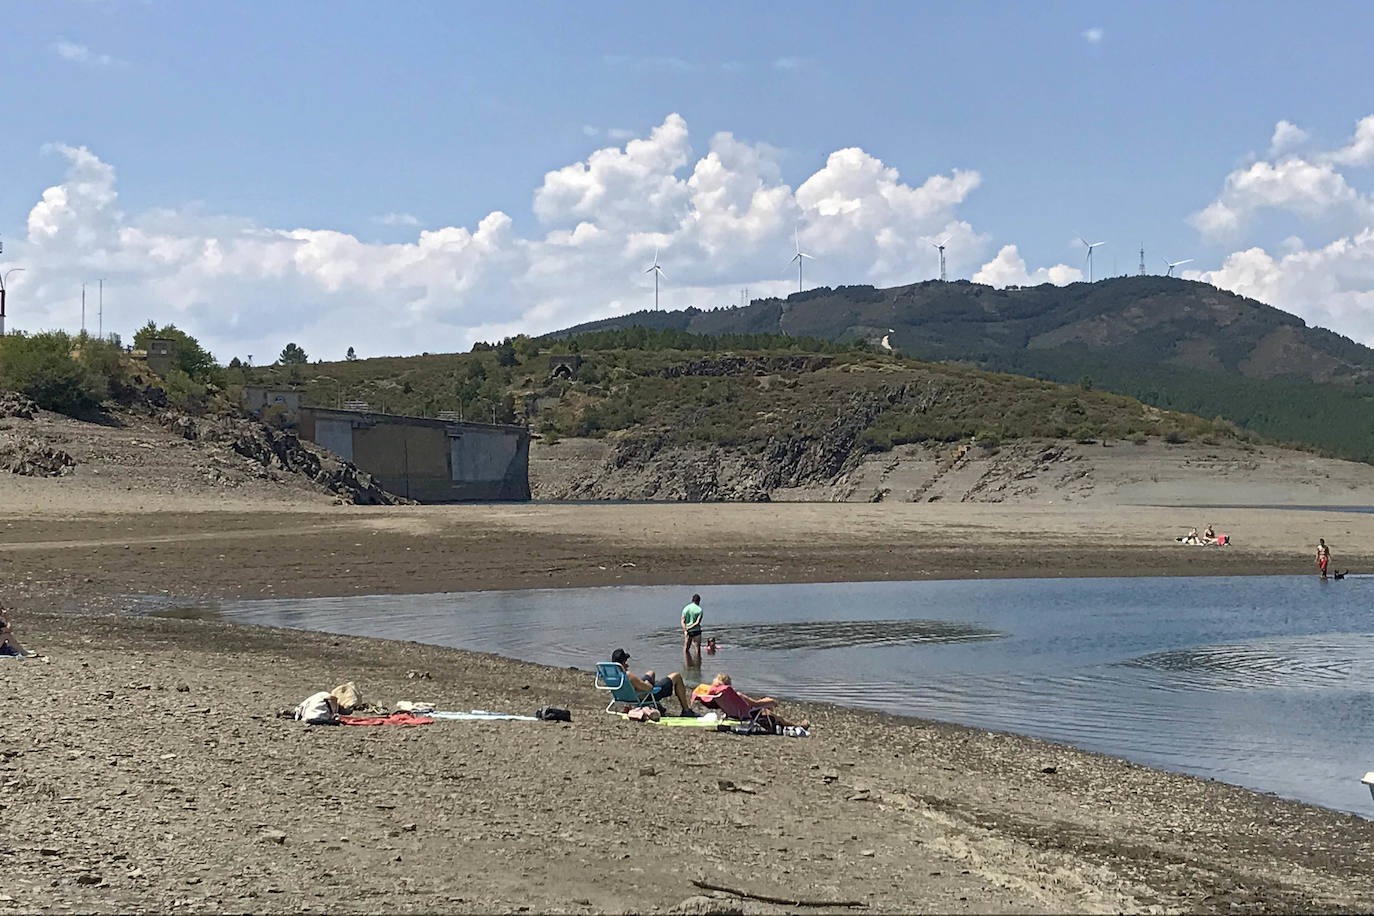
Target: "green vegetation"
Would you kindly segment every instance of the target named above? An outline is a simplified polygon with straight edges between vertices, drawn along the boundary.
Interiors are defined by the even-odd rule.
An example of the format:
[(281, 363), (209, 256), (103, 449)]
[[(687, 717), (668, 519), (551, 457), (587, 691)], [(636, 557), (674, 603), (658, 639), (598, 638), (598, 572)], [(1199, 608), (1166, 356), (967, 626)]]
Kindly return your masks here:
[[(878, 451), (911, 442), (975, 439), (984, 449), (1024, 437), (1135, 438), (1144, 436), (1229, 437), (1240, 435), (1234, 426), (1147, 407), (1129, 398), (1100, 391), (1090, 384), (1071, 387), (961, 366), (924, 364), (873, 351), (868, 346), (777, 335), (703, 336), (677, 330), (636, 327), (535, 340), (521, 336), (494, 344), (478, 343), (470, 353), (333, 362), (309, 367), (317, 375), (301, 379), (305, 403), (326, 406), (365, 400), (373, 410), (423, 416), (449, 411), (475, 421), (528, 422), (550, 441), (573, 436), (644, 438), (662, 444), (730, 446), (756, 450), (786, 439), (816, 437), (839, 424), (857, 424), (859, 446)], [(279, 366), (238, 370), (245, 384), (289, 384), (289, 369)], [(553, 377), (549, 358), (575, 354), (579, 363), (571, 379)]]
[(289, 342), (283, 349), (279, 355), (278, 362), (284, 365), (302, 365), (308, 362), (308, 356), (303, 348), (293, 342)]
[(833, 342), (870, 341), (885, 334), (906, 355), (929, 361), (951, 361), (1074, 385), (1083, 393), (1110, 390), (1160, 408), (1201, 415), (1250, 429), (1268, 438), (1353, 459), (1374, 462), (1374, 350), (1325, 329), (1310, 328), (1294, 315), (1201, 283), (1154, 275), (1054, 286), (1001, 290), (967, 282), (927, 282), (882, 291), (871, 287), (817, 288), (782, 299), (757, 300), (748, 307), (638, 314), (594, 322), (552, 336), (577, 340), (585, 330), (605, 334), (650, 321), (658, 334), (731, 335), (781, 330)]
[(82, 414), (97, 407), (113, 392), (118, 393), (126, 383), (127, 373), (117, 338), (100, 340), (84, 335), (74, 338), (64, 332), (52, 331), (31, 335), (8, 335), (0, 338), (0, 388), (17, 391), (30, 397), (42, 408), (69, 414)]
[(160, 327), (151, 319), (134, 335), (134, 347), (146, 351), (152, 339), (164, 339), (172, 341), (172, 358), (174, 369), (180, 371), (197, 384), (205, 385), (218, 383), (220, 369), (212, 354), (201, 346), (196, 338), (170, 324)]

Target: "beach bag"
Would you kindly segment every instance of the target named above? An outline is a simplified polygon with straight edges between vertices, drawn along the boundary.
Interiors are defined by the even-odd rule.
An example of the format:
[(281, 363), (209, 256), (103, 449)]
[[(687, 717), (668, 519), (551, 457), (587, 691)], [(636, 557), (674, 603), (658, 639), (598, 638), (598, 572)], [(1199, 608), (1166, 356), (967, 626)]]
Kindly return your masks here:
[(541, 707), (534, 712), (536, 719), (547, 721), (572, 722), (570, 711), (566, 709), (551, 707)]
[(351, 681), (335, 687), (330, 693), (336, 698), (340, 712), (345, 714), (349, 713), (363, 705), (361, 695), (355, 683)]
[(308, 724), (332, 724), (336, 722), (336, 715), (329, 702), (332, 695), (328, 692), (321, 691), (308, 697), (297, 706), (295, 712), (295, 719)]

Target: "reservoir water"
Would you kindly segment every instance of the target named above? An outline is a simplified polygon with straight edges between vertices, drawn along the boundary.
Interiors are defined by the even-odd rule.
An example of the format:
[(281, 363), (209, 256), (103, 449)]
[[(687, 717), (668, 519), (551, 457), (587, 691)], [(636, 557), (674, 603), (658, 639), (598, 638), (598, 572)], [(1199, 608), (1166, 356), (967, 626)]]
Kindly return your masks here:
[[(692, 678), (727, 670), (747, 692), (825, 701), (1026, 734), (1367, 816), (1374, 815), (1374, 803), (1359, 778), (1374, 767), (1374, 577), (1322, 582), (1314, 577), (981, 580), (701, 587), (707, 632), (723, 645)], [(682, 669), (677, 615), (694, 589), (674, 586), (543, 590), (230, 602), (220, 606), (224, 616), (237, 621), (424, 642), (589, 670), (619, 645), (629, 650), (635, 669)]]

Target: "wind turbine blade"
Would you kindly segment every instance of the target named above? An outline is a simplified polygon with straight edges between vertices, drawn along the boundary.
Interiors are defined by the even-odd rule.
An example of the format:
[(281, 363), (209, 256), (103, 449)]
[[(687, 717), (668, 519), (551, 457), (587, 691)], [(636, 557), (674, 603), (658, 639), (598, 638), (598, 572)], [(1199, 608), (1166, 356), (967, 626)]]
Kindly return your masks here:
[(666, 272), (660, 267), (657, 268), (657, 271), (659, 276), (666, 280), (667, 279)]
[(653, 272), (657, 269), (657, 265), (655, 265), (648, 268), (643, 272), (649, 273)]
[(814, 257), (810, 255), (804, 253), (798, 252), (798, 257), (802, 259), (814, 260)]
[(1184, 264), (1191, 263), (1194, 259), (1190, 258), (1174, 263), (1174, 266), (1180, 266)]

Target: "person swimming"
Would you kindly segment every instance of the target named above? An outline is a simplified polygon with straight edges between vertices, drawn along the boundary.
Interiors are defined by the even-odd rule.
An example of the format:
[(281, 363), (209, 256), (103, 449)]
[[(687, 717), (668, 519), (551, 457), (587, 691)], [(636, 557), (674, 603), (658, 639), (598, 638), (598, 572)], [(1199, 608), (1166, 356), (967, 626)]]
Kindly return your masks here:
[(709, 637), (706, 641), (705, 650), (707, 654), (715, 655), (718, 649), (718, 645), (715, 637)]

